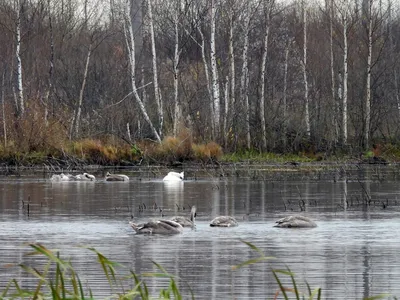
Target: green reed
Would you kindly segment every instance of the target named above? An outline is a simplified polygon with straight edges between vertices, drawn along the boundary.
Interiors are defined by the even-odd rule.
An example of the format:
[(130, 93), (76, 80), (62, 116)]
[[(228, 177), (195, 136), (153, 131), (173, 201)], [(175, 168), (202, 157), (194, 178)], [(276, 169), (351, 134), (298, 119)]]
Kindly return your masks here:
[[(71, 261), (62, 259), (59, 252), (52, 251), (40, 244), (29, 244), (33, 250), (25, 255), (30, 256), (44, 256), (47, 260), (41, 270), (22, 264), (18, 266), (38, 281), (36, 285), (32, 290), (23, 289), (16, 279), (12, 279), (0, 294), (0, 299), (51, 299), (56, 300), (63, 299), (90, 300), (95, 299), (90, 288), (84, 285), (72, 265)], [(137, 299), (171, 299), (180, 300), (185, 299), (180, 291), (178, 283), (185, 283), (180, 278), (167, 272), (163, 267), (156, 262), (152, 261), (158, 272), (145, 273), (140, 276), (131, 271), (122, 277), (117, 276), (117, 269), (125, 266), (110, 260), (94, 248), (84, 247), (95, 254), (110, 287), (112, 291), (111, 295), (106, 299), (118, 299), (122, 300)], [(306, 282), (306, 292), (301, 290), (293, 272), (287, 266), (286, 269), (270, 269), (278, 286), (274, 296), (275, 300), (280, 296), (286, 299), (307, 300), (322, 299), (322, 288), (311, 289), (310, 285)], [(258, 263), (267, 262), (275, 258), (267, 256), (258, 248), (249, 242), (241, 241), (259, 255), (232, 267), (233, 271)], [(168, 287), (160, 289), (158, 298), (150, 296), (145, 280), (151, 277), (163, 278), (168, 280)], [(388, 299), (398, 299), (387, 294), (376, 295), (363, 300)], [(189, 285), (187, 284), (191, 299), (196, 299)], [(289, 279), (290, 284), (285, 284), (283, 279)], [(128, 282), (130, 287), (125, 287)]]

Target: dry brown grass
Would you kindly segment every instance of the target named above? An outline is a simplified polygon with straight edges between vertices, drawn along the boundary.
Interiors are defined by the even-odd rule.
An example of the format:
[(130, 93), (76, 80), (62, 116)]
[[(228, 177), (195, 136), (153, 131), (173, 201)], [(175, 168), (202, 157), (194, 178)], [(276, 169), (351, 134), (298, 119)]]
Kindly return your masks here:
[(222, 147), (216, 143), (214, 142), (210, 142), (206, 144), (194, 144), (192, 148), (193, 149), (194, 157), (195, 159), (203, 161), (214, 160), (218, 160), (223, 154)]
[(176, 137), (166, 136), (160, 144), (154, 142), (144, 141), (140, 142), (138, 145), (142, 152), (145, 159), (152, 161), (171, 163), (193, 160), (203, 161), (218, 160), (223, 154), (222, 148), (216, 142), (211, 142), (204, 144), (197, 144), (193, 143), (193, 138), (189, 130), (181, 130), (179, 135)]
[(131, 162), (138, 159), (138, 155), (133, 153), (130, 146), (127, 144), (123, 144), (115, 145), (107, 144), (99, 139), (83, 139), (83, 140), (72, 142), (68, 152), (72, 155), (77, 157), (90, 163), (103, 164), (112, 164), (110, 165), (119, 164), (122, 160)]

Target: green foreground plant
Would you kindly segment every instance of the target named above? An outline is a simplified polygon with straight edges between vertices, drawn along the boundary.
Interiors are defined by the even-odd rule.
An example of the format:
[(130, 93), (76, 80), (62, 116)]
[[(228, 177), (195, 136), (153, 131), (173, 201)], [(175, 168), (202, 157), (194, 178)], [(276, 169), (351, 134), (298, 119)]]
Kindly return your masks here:
[[(90, 300), (95, 299), (90, 287), (86, 287), (82, 282), (79, 276), (74, 269), (71, 262), (60, 258), (60, 253), (52, 251), (40, 244), (29, 244), (33, 251), (26, 254), (28, 256), (43, 255), (47, 260), (42, 270), (22, 264), (18, 266), (38, 280), (33, 290), (23, 289), (16, 279), (12, 279), (0, 295), (0, 299), (52, 299), (56, 300), (63, 299), (86, 299)], [(142, 299), (144, 300), (153, 299), (149, 292), (146, 284), (143, 278), (150, 277), (164, 278), (169, 280), (168, 286), (160, 290), (158, 298), (155, 299), (169, 299), (182, 300), (183, 296), (180, 291), (178, 283), (183, 281), (178, 277), (168, 273), (162, 266), (153, 261), (159, 272), (145, 273), (140, 276), (131, 271), (126, 276), (118, 277), (116, 267), (123, 267), (123, 265), (110, 260), (94, 248), (88, 247), (84, 247), (97, 255), (97, 260), (101, 267), (112, 292), (108, 299), (118, 299), (122, 300), (135, 299)], [(287, 266), (286, 269), (271, 269), (276, 282), (278, 284), (278, 288), (274, 296), (276, 300), (280, 294), (286, 299), (292, 299), (288, 297), (293, 294), (295, 300), (305, 300), (322, 299), (322, 292), (321, 288), (311, 289), (310, 285), (306, 282), (307, 289), (306, 293), (301, 291), (293, 273)], [(233, 271), (258, 263), (275, 259), (266, 255), (258, 248), (249, 242), (242, 241), (260, 256), (250, 259), (237, 265), (232, 267)], [(383, 294), (375, 296), (363, 299), (365, 300), (386, 299), (391, 299), (389, 294)], [(282, 276), (290, 278), (290, 286), (283, 284)], [(194, 295), (189, 285), (190, 299), (195, 299)], [(128, 281), (130, 287), (126, 289), (125, 285)]]

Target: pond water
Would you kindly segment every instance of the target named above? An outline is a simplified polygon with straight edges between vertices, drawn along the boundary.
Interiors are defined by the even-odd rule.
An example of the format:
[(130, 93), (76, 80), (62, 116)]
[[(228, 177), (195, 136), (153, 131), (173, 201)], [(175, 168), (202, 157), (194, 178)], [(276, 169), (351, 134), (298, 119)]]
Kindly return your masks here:
[[(279, 288), (271, 270), (291, 268), (301, 292), (307, 292), (306, 282), (313, 288), (322, 288), (322, 299), (358, 299), (383, 293), (400, 296), (400, 222), (399, 173), (397, 169), (383, 167), (348, 170), (295, 172), (287, 171), (247, 177), (196, 176), (190, 172), (183, 183), (163, 183), (161, 175), (143, 176), (131, 172), (129, 182), (105, 182), (99, 173), (97, 182), (51, 182), (48, 175), (36, 175), (0, 178), (0, 293), (12, 278), (17, 279), (21, 287), (29, 289), (36, 286), (37, 281), (14, 264), (34, 265), (39, 268), (46, 262), (43, 257), (25, 255), (31, 251), (28, 243), (40, 243), (50, 249), (58, 249), (63, 258), (70, 259), (85, 286), (89, 286), (96, 298), (105, 298), (118, 291), (111, 290), (94, 254), (82, 246), (93, 247), (112, 260), (121, 263), (125, 268), (117, 268), (118, 274), (124, 276), (131, 270), (138, 274), (158, 272), (153, 260), (170, 273), (179, 277), (180, 291), (188, 298), (191, 289), (196, 299), (273, 299)], [(155, 218), (189, 215), (190, 205), (197, 205), (196, 230), (185, 229), (183, 234), (170, 236), (136, 235), (127, 223), (132, 219), (138, 222)], [(277, 219), (295, 213), (300, 213), (311, 217), (319, 226), (311, 229), (285, 229), (272, 227)], [(213, 228), (208, 225), (213, 217), (227, 214), (234, 216), (240, 224), (234, 228)], [(232, 267), (260, 255), (243, 241), (252, 243), (266, 255), (275, 258), (233, 270)], [(169, 283), (166, 279), (147, 277), (145, 281), (151, 294), (155, 296)], [(291, 287), (288, 276), (279, 275), (286, 287)], [(126, 282), (126, 288), (134, 286)], [(283, 299), (280, 293), (277, 299)]]

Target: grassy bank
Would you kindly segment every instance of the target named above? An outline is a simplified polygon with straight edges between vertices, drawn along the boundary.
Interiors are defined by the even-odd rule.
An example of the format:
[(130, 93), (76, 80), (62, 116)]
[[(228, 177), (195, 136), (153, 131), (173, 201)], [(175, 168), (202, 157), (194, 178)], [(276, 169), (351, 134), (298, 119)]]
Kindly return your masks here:
[[(45, 257), (47, 261), (41, 269), (23, 265), (15, 266), (22, 268), (25, 273), (23, 278), (36, 279), (37, 285), (30, 289), (23, 289), (18, 279), (11, 279), (8, 285), (0, 294), (0, 299), (95, 299), (92, 288), (82, 281), (80, 275), (73, 269), (73, 262), (62, 258), (59, 252), (54, 252), (39, 244), (31, 244), (32, 252), (26, 254), (31, 257), (38, 256)], [(195, 299), (196, 295), (191, 290), (190, 285), (174, 275), (169, 273), (161, 265), (153, 262), (159, 272), (138, 274), (131, 270), (128, 275), (121, 276), (118, 272), (122, 265), (109, 259), (93, 248), (86, 248), (95, 255), (113, 294), (109, 295), (108, 299), (141, 299), (145, 300), (152, 299)], [(287, 267), (283, 269), (271, 269), (272, 274), (275, 279), (276, 285), (274, 292), (274, 299), (306, 299), (310, 300), (314, 299), (319, 300), (323, 299), (323, 292), (321, 288), (313, 288), (306, 282), (306, 289), (302, 290), (294, 273)], [(251, 243), (241, 241), (254, 250), (254, 257), (231, 268), (233, 272), (257, 263), (265, 263), (274, 258), (265, 256), (263, 252)], [(158, 295), (150, 295), (146, 282), (150, 278), (161, 278), (169, 280), (167, 285), (159, 290)], [(387, 294), (380, 294), (363, 300), (384, 299), (398, 299)], [(190, 295), (183, 295), (179, 287), (185, 284)]]
[(176, 165), (189, 162), (206, 164), (213, 163), (231, 163), (244, 162), (277, 163), (328, 162), (333, 161), (338, 162), (354, 161), (371, 163), (400, 162), (400, 145), (384, 144), (375, 145), (369, 151), (339, 151), (332, 153), (313, 151), (301, 151), (294, 153), (261, 152), (256, 150), (239, 150), (232, 152), (224, 150), (222, 146), (212, 141), (208, 142), (198, 142), (187, 132), (183, 132), (177, 137), (166, 136), (160, 144), (149, 140), (137, 141), (133, 144), (113, 136), (103, 136), (96, 139), (84, 139), (73, 141), (47, 136), (39, 142), (32, 138), (24, 143), (9, 141), (0, 145), (0, 162), (4, 165), (40, 165), (44, 164), (57, 166), (70, 165), (93, 165), (122, 166), (144, 164), (153, 164)]

